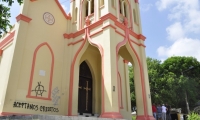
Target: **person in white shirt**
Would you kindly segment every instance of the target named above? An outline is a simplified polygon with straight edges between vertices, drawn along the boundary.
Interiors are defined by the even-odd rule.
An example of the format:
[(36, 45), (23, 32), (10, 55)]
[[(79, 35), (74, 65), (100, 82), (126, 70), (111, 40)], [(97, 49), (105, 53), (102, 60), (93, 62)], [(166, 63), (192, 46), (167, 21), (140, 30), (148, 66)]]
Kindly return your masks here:
[(162, 120), (166, 120), (166, 113), (167, 109), (163, 103), (162, 108)]

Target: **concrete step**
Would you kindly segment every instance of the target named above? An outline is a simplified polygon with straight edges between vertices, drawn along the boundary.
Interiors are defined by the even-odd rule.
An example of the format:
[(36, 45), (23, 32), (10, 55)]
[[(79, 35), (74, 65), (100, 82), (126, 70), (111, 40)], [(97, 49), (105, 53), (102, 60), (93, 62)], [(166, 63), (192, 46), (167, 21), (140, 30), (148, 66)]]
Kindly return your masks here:
[(95, 116), (88, 117), (80, 116), (67, 116), (51, 115), (28, 115), (26, 116), (0, 116), (0, 120), (126, 120), (124, 119), (120, 119), (104, 118), (98, 118)]

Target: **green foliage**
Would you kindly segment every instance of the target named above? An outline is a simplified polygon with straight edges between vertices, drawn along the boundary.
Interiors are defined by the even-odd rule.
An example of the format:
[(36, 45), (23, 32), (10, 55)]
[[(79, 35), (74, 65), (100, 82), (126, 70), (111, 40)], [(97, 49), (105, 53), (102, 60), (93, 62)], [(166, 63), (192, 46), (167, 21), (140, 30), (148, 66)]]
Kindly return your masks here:
[(136, 120), (136, 116), (132, 116), (132, 120)]
[(186, 120), (200, 120), (200, 116), (196, 113), (193, 112), (188, 115), (188, 119)]
[[(14, 2), (14, 0), (0, 0), (0, 2), (8, 3), (8, 6), (2, 5), (4, 4), (0, 4), (0, 37), (2, 37), (2, 33), (4, 32), (7, 33), (7, 29), (8, 27), (11, 28), (12, 26), (10, 24), (9, 18), (11, 17), (10, 8)], [(16, 1), (20, 4), (22, 4), (23, 0), (18, 0)]]
[(135, 91), (134, 80), (134, 76), (133, 67), (131, 66), (129, 66), (129, 75), (130, 87), (130, 91), (131, 103), (132, 107), (131, 108), (134, 106), (136, 106), (135, 92), (133, 91)]
[[(162, 62), (156, 59), (151, 58), (147, 58), (147, 65), (149, 78), (149, 82), (152, 102), (158, 104), (167, 103), (172, 106), (170, 107), (178, 108), (182, 108), (182, 112), (186, 112), (186, 96), (189, 103), (191, 110), (195, 107), (195, 103), (199, 100), (200, 100), (200, 93), (198, 89), (200, 88), (200, 73), (199, 75), (200, 67), (200, 62), (198, 62), (196, 58), (190, 57), (181, 57), (177, 56), (179, 57), (171, 57), (166, 60), (162, 63)], [(134, 76), (133, 68), (129, 66), (130, 90), (131, 88), (131, 103), (135, 105), (134, 84), (133, 80)]]

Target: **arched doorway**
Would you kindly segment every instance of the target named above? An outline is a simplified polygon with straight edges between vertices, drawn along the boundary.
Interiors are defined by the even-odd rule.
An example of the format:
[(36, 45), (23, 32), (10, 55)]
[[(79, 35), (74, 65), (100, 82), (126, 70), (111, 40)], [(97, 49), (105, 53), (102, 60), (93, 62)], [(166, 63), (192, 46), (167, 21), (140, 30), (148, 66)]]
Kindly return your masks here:
[(90, 70), (89, 67), (85, 61), (84, 61), (80, 64), (79, 75), (79, 85), (78, 102), (78, 111), (80, 114), (87, 113), (92, 113), (92, 75)]

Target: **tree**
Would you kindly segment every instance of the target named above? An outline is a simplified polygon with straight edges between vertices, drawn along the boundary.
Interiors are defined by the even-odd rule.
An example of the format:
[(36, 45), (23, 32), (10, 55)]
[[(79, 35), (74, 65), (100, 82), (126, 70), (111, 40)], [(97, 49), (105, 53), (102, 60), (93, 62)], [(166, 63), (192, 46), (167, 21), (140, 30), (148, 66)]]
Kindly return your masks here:
[[(175, 81), (172, 84), (173, 87), (169, 88), (173, 90), (172, 92), (176, 92), (176, 95), (174, 96), (178, 96), (180, 97), (176, 97), (176, 107), (181, 107), (183, 108), (183, 111), (186, 111), (186, 107), (182, 107), (184, 106), (186, 106), (187, 102), (188, 101), (193, 108), (194, 106), (194, 105), (197, 101), (199, 98), (200, 92), (199, 94), (198, 89), (200, 86), (200, 73), (199, 75), (200, 68), (200, 64), (197, 60), (196, 58), (190, 57), (183, 57), (177, 56), (175, 57), (171, 57), (166, 60), (162, 63), (163, 73), (165, 75), (171, 72), (172, 73), (176, 76), (174, 77)], [(166, 85), (169, 86), (169, 84)]]
[(149, 81), (150, 88), (151, 94), (151, 96), (152, 102), (156, 103), (160, 103), (161, 102), (160, 95), (159, 96), (160, 90), (159, 92), (161, 85), (162, 87), (162, 83), (160, 82), (161, 70), (161, 61), (159, 61), (159, 60), (147, 57), (147, 66), (149, 78), (150, 83)]
[(130, 91), (131, 103), (132, 107), (135, 106), (136, 106), (135, 92), (134, 79), (134, 75), (133, 66), (131, 65), (128, 66), (129, 70), (129, 77), (130, 87)]
[[(9, 7), (12, 6), (13, 2), (14, 4), (14, 0), (0, 0), (0, 2), (8, 3), (8, 7), (6, 6), (2, 4), (0, 4), (0, 37), (2, 37), (2, 33), (4, 32), (7, 33), (7, 28), (11, 28), (12, 26), (10, 24), (9, 18), (11, 17), (10, 8)], [(18, 0), (16, 1), (20, 4), (22, 4), (23, 0)]]

